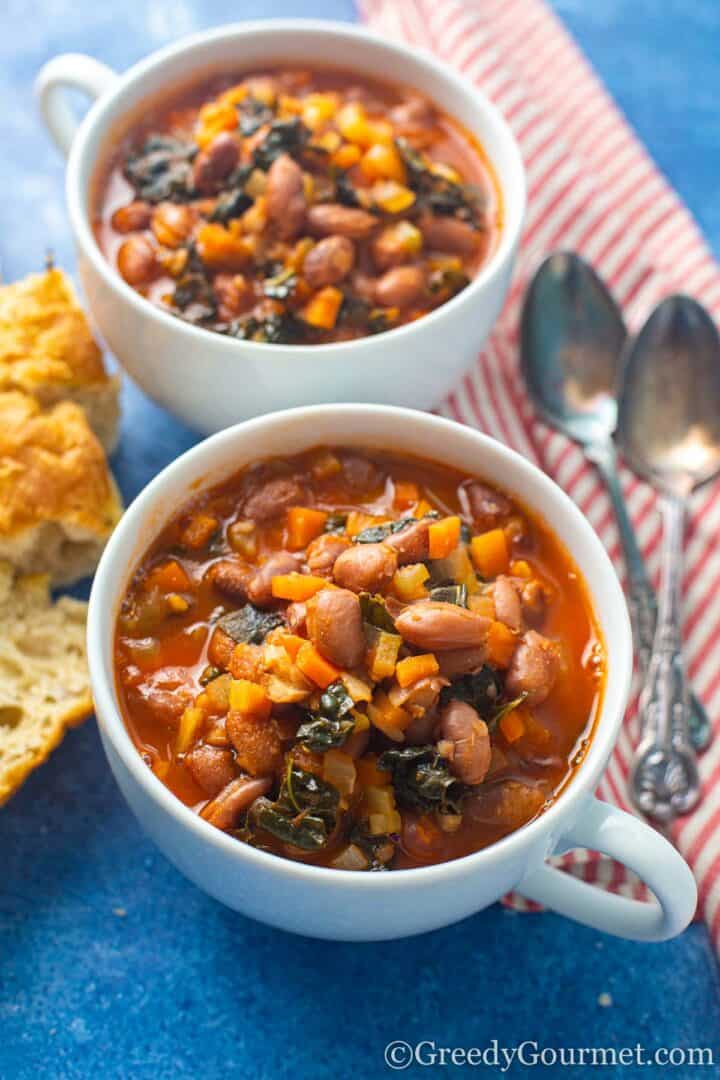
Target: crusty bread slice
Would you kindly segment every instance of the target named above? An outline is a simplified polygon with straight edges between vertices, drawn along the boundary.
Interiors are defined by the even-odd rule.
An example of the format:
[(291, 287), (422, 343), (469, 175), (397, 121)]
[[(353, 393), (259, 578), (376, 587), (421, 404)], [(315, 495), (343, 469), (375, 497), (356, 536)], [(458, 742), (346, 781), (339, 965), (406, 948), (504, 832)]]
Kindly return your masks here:
[(73, 401), (84, 409), (91, 427), (108, 453), (114, 448), (117, 438), (119, 410), (118, 399), (119, 379), (107, 374), (100, 349), (93, 337), (84, 313), (79, 305), (71, 281), (58, 269), (50, 269), (44, 273), (30, 275), (20, 281), (0, 287), (0, 391), (17, 390), (33, 395), (45, 407), (62, 400)]
[(43, 409), (35, 398), (17, 391), (0, 392), (0, 559), (9, 560), (21, 573), (50, 573), (54, 585), (68, 584), (92, 572), (96, 566), (105, 543), (122, 512), (120, 498), (101, 446), (89, 426), (83, 409), (69, 401)]
[(92, 711), (85, 651), (86, 603), (64, 596), (54, 604), (50, 601), (48, 575), (18, 576), (8, 563), (0, 562), (0, 804), (6, 801), (32, 770), (42, 763), (61, 740), (67, 728), (81, 723)]

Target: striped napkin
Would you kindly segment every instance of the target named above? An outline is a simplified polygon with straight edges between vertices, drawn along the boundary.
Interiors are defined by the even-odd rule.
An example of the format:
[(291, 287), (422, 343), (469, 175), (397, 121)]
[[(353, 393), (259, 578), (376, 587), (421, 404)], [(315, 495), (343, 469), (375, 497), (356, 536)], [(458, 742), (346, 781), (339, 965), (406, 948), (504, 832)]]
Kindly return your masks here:
[[(546, 254), (555, 248), (575, 249), (593, 264), (611, 288), (631, 328), (637, 328), (660, 297), (679, 290), (695, 295), (720, 319), (720, 274), (689, 212), (658, 171), (562, 25), (541, 0), (360, 0), (361, 14), (373, 29), (434, 52), (485, 91), (505, 115), (521, 147), (528, 175), (529, 209), (518, 267), (508, 300), (484, 352), (460, 384), (451, 388), (439, 411), (457, 420), (476, 426), (515, 448), (553, 477), (584, 511), (622, 574), (621, 550), (612, 511), (602, 484), (576, 445), (543, 424), (531, 410), (518, 367), (518, 331), (521, 300), (530, 277)], [(704, 794), (698, 809), (672, 826), (672, 838), (693, 869), (699, 886), (700, 908), (717, 949), (720, 944), (720, 654), (720, 636), (720, 486), (719, 482), (694, 496), (686, 537), (684, 642), (690, 678), (715, 722), (715, 740), (700, 760)], [(661, 524), (653, 491), (627, 470), (622, 477), (625, 496), (651, 575), (658, 582)], [(598, 853), (572, 852), (556, 862), (583, 879), (628, 896), (643, 897), (646, 891), (633, 873)], [(632, 752), (638, 740), (637, 692), (598, 792), (600, 797), (630, 811), (627, 781)], [(523, 900), (510, 898), (514, 906), (529, 907)]]

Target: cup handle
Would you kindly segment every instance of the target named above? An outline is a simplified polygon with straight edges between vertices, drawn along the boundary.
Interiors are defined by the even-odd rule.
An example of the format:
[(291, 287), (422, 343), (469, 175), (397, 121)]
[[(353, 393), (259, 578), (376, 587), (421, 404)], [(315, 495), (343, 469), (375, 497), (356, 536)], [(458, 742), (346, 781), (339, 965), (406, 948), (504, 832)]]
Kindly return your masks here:
[(94, 101), (106, 91), (118, 77), (110, 67), (87, 55), (70, 53), (55, 57), (43, 66), (35, 80), (35, 94), (46, 126), (55, 143), (64, 155), (68, 156), (79, 123), (66, 96), (66, 89), (70, 87), (81, 91)]
[(574, 847), (583, 847), (606, 853), (637, 873), (658, 899), (646, 902), (625, 898), (579, 880), (570, 874), (549, 866), (544, 866), (528, 874), (517, 887), (518, 893), (578, 922), (619, 937), (648, 941), (666, 940), (680, 933), (694, 916), (697, 900), (697, 888), (690, 868), (669, 841), (640, 819), (590, 796), (571, 829), (562, 836), (559, 851), (567, 851)]

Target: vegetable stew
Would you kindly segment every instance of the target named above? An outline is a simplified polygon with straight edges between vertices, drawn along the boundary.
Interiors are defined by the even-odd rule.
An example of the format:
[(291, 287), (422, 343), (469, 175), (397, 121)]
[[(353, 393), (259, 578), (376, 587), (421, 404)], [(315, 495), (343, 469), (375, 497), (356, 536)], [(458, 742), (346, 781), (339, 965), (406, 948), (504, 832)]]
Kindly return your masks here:
[(417, 92), (338, 71), (282, 69), (208, 81), (147, 114), (121, 144), (105, 177), (94, 228), (101, 248), (128, 284), (168, 311), (199, 326), (238, 338), (271, 343), (314, 344), (348, 340), (387, 330), (419, 318), (461, 291), (496, 248), (501, 222), (500, 193), (483, 150), (469, 133)]
[(286, 857), (343, 869), (388, 870), (444, 861), (481, 849), (536, 817), (555, 797), (585, 753), (603, 690), (605, 655), (584, 585), (564, 548), (543, 523), (502, 492), (448, 467), (386, 453), (320, 447), (293, 458), (260, 462), (187, 504), (156, 538), (132, 580), (117, 622), (115, 657), (119, 694), (127, 726), (146, 763), (179, 798), (209, 822), (242, 841)]

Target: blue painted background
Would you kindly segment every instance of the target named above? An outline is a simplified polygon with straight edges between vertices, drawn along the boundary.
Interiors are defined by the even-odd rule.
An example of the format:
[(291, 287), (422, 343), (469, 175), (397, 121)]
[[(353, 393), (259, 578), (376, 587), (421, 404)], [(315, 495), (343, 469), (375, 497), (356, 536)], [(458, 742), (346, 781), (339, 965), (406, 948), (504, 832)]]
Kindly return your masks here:
[[(72, 734), (0, 815), (0, 1078), (253, 1078), (379, 1076), (385, 1072), (381, 1051), (391, 1039), (432, 1040), (443, 1046), (515, 1045), (527, 1039), (549, 1046), (713, 1046), (720, 1063), (720, 997), (717, 968), (703, 927), (694, 925), (679, 939), (656, 947), (622, 943), (549, 916), (518, 916), (495, 907), (457, 926), (408, 942), (361, 946), (309, 942), (268, 929), (229, 912), (188, 884), (146, 840), (119, 796), (105, 763), (93, 723)], [(6, 279), (39, 267), (49, 246), (67, 268), (74, 264), (62, 199), (63, 164), (43, 135), (31, 98), (32, 77), (44, 60), (61, 51), (86, 51), (121, 69), (152, 49), (189, 31), (241, 17), (293, 14), (354, 18), (351, 0), (257, 0), (233, 5), (219, 0), (105, 0), (104, 4), (61, 0), (5, 0), (0, 9), (0, 262)], [(720, 202), (718, 198), (720, 4), (715, 0), (554, 0), (553, 5), (583, 46), (670, 180), (683, 194), (720, 255)], [(195, 438), (132, 389), (126, 386), (123, 438), (114, 465), (127, 500), (159, 469)], [(605, 1076), (656, 1075), (660, 1069), (605, 1069)], [(407, 1075), (444, 1075), (449, 1069), (409, 1069)], [(711, 1074), (685, 1066), (672, 1072), (679, 1077)], [(587, 1076), (583, 1068), (568, 1068), (562, 1076)], [(523, 1067), (512, 1067), (507, 1076), (527, 1075)]]

